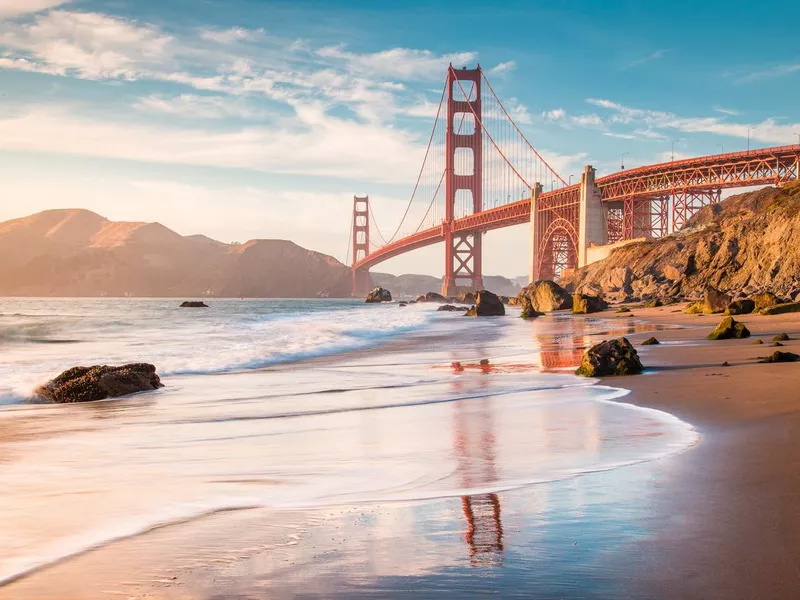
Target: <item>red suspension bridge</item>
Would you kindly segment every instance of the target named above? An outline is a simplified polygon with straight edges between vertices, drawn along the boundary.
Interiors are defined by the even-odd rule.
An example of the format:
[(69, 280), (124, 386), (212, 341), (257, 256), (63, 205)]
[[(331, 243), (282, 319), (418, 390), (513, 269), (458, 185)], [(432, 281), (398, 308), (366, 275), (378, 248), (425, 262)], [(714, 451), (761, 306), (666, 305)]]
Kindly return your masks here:
[(424, 159), (400, 223), (388, 237), (379, 228), (367, 197), (355, 197), (351, 229), (353, 293), (362, 295), (369, 290), (369, 268), (398, 255), (442, 241), (445, 245), (443, 295), (453, 296), (460, 291), (482, 290), (482, 234), (487, 231), (529, 222), (531, 233), (530, 280), (558, 278), (566, 269), (584, 266), (599, 255), (591, 249), (636, 239), (662, 237), (681, 228), (691, 216), (704, 206), (720, 201), (722, 189), (769, 184), (779, 185), (800, 178), (800, 145), (774, 147), (681, 160), (627, 170), (597, 178), (593, 167), (586, 166), (579, 183), (566, 182), (526, 139), (513, 119), (514, 111), (506, 108), (497, 96), (481, 68), (457, 70), (450, 65)]

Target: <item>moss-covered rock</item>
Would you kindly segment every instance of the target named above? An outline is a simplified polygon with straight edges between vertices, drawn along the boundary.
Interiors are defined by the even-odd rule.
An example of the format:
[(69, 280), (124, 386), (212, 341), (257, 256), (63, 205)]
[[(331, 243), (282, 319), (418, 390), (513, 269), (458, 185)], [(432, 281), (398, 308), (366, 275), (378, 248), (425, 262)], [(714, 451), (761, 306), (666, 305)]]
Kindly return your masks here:
[(726, 315), (739, 315), (752, 313), (755, 309), (755, 302), (750, 299), (743, 299), (739, 300), (735, 300), (729, 304), (724, 313)]
[(617, 339), (607, 340), (593, 346), (585, 352), (581, 363), (576, 371), (577, 375), (591, 377), (614, 376), (631, 375), (641, 373), (643, 368), (636, 350), (627, 338), (622, 337)]
[(790, 340), (790, 339), (789, 335), (784, 332), (773, 337), (773, 341), (786, 341)]
[(766, 308), (770, 308), (779, 304), (784, 304), (786, 301), (780, 298), (775, 294), (771, 292), (760, 292), (749, 297), (754, 303), (755, 307), (754, 311), (761, 311)]
[(630, 308), (626, 307), (621, 307), (616, 310), (617, 313), (631, 313)]
[(781, 351), (774, 351), (770, 356), (762, 358), (759, 362), (762, 363), (775, 363), (792, 362), (796, 362), (800, 359), (800, 355), (794, 353)]
[(524, 305), (525, 299), (529, 301), (533, 309), (538, 312), (548, 312), (572, 308), (572, 296), (560, 286), (554, 282), (549, 280), (542, 280), (533, 283), (524, 288), (518, 295), (518, 302)]
[(588, 314), (602, 311), (608, 308), (608, 303), (603, 299), (597, 296), (593, 296), (585, 294), (574, 294), (573, 296), (572, 309), (574, 314)]
[(650, 337), (641, 343), (641, 345), (659, 345), (660, 343), (661, 342), (654, 337)]
[(544, 315), (544, 313), (539, 312), (534, 309), (530, 302), (528, 298), (523, 298), (523, 305), (521, 313), (521, 318), (526, 319), (531, 319), (539, 317)]
[(750, 332), (744, 324), (736, 321), (731, 317), (727, 317), (720, 322), (713, 332), (708, 335), (706, 339), (713, 340), (746, 338), (750, 336)]
[(800, 312), (800, 302), (794, 302), (790, 303), (779, 304), (760, 310), (761, 314), (766, 315), (773, 315)]
[(762, 339), (758, 338), (754, 340), (754, 344), (755, 344), (759, 345), (764, 343)]

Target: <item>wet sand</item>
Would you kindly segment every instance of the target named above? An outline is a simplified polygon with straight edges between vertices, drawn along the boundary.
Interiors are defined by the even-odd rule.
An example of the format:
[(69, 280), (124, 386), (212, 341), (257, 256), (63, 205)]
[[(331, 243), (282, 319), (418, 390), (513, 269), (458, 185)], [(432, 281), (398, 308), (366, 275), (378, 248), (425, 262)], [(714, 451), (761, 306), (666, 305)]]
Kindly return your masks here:
[[(800, 592), (800, 364), (757, 364), (757, 357), (772, 353), (771, 337), (783, 331), (792, 336), (783, 349), (800, 353), (800, 315), (766, 317), (749, 314), (740, 318), (764, 344), (756, 345), (752, 339), (708, 342), (703, 339), (721, 317), (676, 314), (677, 307), (634, 310), (635, 317), (603, 312), (612, 333), (631, 331), (631, 320), (683, 327), (656, 332), (663, 345), (640, 348), (647, 374), (603, 382), (633, 391), (623, 401), (667, 411), (696, 426), (701, 442), (686, 452), (659, 460), (524, 489), (421, 502), (355, 506), (313, 511), (252, 510), (223, 513), (188, 524), (168, 527), (81, 555), (0, 589), (0, 598), (142, 598), (177, 599), (246, 598), (510, 597), (529, 598), (796, 598)], [(552, 350), (550, 368), (567, 367), (581, 353), (567, 348)], [(628, 335), (636, 345), (652, 333), (642, 331)]]

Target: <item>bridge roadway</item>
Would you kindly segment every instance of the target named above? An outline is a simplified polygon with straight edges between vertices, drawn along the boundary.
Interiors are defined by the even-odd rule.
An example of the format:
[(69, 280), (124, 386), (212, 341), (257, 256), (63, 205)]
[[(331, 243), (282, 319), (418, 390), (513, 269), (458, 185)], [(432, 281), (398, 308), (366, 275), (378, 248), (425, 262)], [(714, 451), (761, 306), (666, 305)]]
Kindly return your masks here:
[[(696, 192), (771, 184), (778, 185), (788, 181), (800, 179), (800, 144), (693, 158), (651, 165), (619, 172), (596, 179), (596, 184), (601, 192), (603, 202), (621, 201), (627, 198), (672, 195), (689, 191)], [(453, 233), (482, 232), (530, 222), (531, 212), (531, 198), (524, 199), (457, 219), (452, 224)], [(367, 269), (401, 254), (444, 241), (447, 222), (438, 226), (420, 231), (379, 248), (354, 265), (356, 270)], [(540, 194), (539, 200), (543, 206), (577, 202), (581, 185), (580, 183)]]

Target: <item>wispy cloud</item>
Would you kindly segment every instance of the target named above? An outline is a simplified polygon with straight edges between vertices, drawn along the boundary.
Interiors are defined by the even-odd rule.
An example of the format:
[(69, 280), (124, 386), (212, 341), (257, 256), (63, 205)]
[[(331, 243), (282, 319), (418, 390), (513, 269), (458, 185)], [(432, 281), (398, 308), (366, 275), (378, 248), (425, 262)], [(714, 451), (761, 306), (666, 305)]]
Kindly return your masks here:
[(782, 77), (800, 72), (800, 62), (792, 62), (794, 63), (777, 64), (764, 68), (755, 70), (744, 74), (732, 75), (736, 84), (747, 84), (764, 80)]
[(492, 74), (502, 74), (507, 73), (516, 69), (516, 62), (512, 60), (512, 61), (501, 62), (490, 69), (489, 72)]
[(49, 9), (71, 2), (71, 0), (0, 0), (0, 18), (15, 18), (25, 14), (40, 12)]
[(234, 27), (223, 30), (210, 29), (206, 28), (201, 28), (199, 33), (201, 38), (221, 44), (227, 45), (242, 41), (254, 41), (259, 39), (266, 34), (263, 28), (253, 30), (239, 27)]
[(626, 70), (637, 67), (642, 65), (659, 59), (663, 57), (670, 49), (659, 49), (651, 54), (633, 61), (622, 66), (621, 69)]
[(718, 106), (714, 106), (714, 110), (719, 113), (731, 116), (737, 116), (741, 113), (740, 112), (734, 109), (726, 108)]
[(262, 118), (267, 114), (265, 110), (253, 106), (242, 98), (226, 96), (207, 96), (191, 94), (183, 94), (176, 97), (168, 97), (156, 95), (152, 95), (141, 98), (134, 104), (134, 108), (142, 112), (155, 113), (190, 119), (221, 119), (233, 117), (244, 119)]
[(438, 55), (430, 51), (404, 48), (395, 48), (374, 53), (356, 53), (347, 51), (344, 45), (319, 48), (316, 53), (321, 57), (339, 60), (345, 63), (350, 71), (362, 75), (376, 76), (388, 79), (397, 78), (404, 80), (429, 80), (443, 79), (449, 64), (460, 66), (474, 62), (477, 58), (477, 54), (473, 52), (466, 52)]

